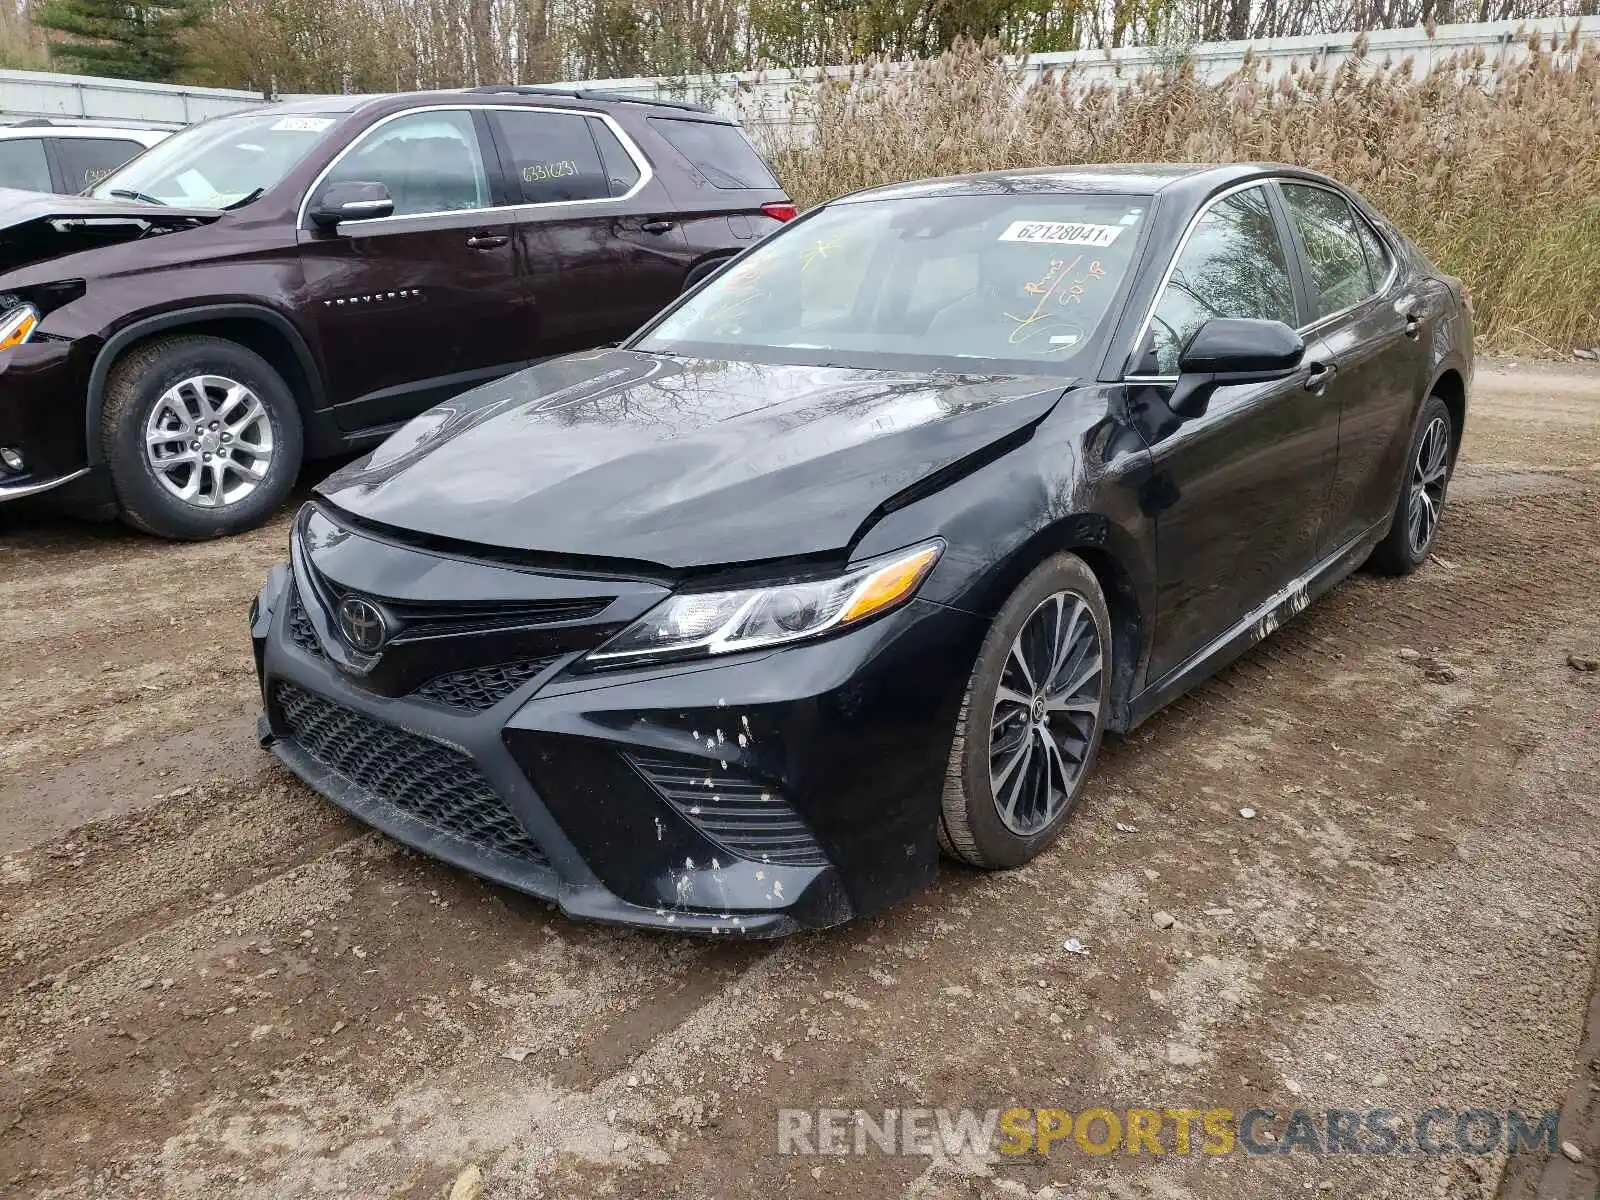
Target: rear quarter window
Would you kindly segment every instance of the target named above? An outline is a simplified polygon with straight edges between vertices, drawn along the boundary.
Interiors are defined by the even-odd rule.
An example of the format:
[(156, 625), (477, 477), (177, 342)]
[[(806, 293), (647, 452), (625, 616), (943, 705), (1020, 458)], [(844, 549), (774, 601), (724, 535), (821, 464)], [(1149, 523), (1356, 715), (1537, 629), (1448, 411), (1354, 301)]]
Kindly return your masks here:
[(651, 117), (647, 123), (714, 186), (724, 190), (741, 189), (777, 190), (780, 185), (770, 169), (738, 127), (704, 121)]

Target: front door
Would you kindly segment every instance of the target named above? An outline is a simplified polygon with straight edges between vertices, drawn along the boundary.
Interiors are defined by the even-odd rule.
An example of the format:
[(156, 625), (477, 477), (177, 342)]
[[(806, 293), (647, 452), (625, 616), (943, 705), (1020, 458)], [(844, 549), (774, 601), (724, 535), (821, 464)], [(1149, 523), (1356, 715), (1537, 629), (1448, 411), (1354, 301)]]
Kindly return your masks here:
[(311, 199), (334, 182), (375, 182), (385, 184), (395, 204), (392, 217), (343, 223), (335, 233), (304, 228), (299, 235), (310, 309), (316, 321), (329, 395), (339, 427), (350, 432), (396, 425), (439, 401), (521, 367), (529, 360), (526, 302), (518, 272), (513, 217), (499, 201), (497, 179), (479, 119), (466, 107), (416, 110), (381, 121), (352, 144), (315, 188)]
[[(1318, 557), (1328, 496), (1337, 464), (1338, 408), (1327, 396), (1325, 347), (1312, 340), (1300, 368), (1286, 380), (1217, 389), (1201, 416), (1160, 422), (1150, 445), (1155, 473), (1145, 489), (1145, 507), (1156, 525), (1158, 586), (1154, 638), (1148, 678), (1152, 684), (1201, 653), (1213, 641), (1309, 569)], [(1196, 224), (1156, 302), (1138, 370), (1129, 385), (1146, 394), (1169, 395), (1181, 347), (1206, 320), (1219, 317), (1274, 319), (1296, 328), (1301, 308), (1289, 264), (1289, 241), (1266, 186), (1260, 185), (1218, 198)]]
[(595, 347), (625, 338), (681, 292), (691, 254), (673, 203), (641, 154), (603, 114), (504, 106), (489, 110), (508, 180), (520, 205), (517, 231), (526, 288), (532, 307), (535, 356), (544, 357)]

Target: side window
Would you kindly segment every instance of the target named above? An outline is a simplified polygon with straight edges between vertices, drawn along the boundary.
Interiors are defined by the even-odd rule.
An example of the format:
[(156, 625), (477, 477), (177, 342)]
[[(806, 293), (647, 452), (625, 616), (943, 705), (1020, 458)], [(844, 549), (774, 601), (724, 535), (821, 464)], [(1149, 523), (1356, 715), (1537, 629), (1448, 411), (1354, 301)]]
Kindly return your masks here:
[(57, 138), (55, 143), (58, 160), (67, 187), (73, 191), (81, 191), (98, 183), (118, 167), (142, 151), (143, 145), (130, 140), (89, 138)]
[(1382, 286), (1392, 268), (1392, 253), (1383, 240), (1363, 216), (1357, 211), (1356, 216), (1356, 227), (1367, 255), (1369, 270), (1374, 290)]
[(1139, 374), (1176, 375), (1180, 350), (1201, 325), (1211, 318), (1246, 318), (1279, 320), (1292, 327), (1298, 324), (1287, 258), (1262, 186), (1235, 193), (1215, 203), (1196, 224), (1156, 305), (1145, 345), (1136, 368)]
[(1351, 307), (1371, 295), (1382, 278), (1373, 279), (1354, 215), (1347, 201), (1335, 192), (1315, 186), (1283, 183), (1282, 192), (1306, 253), (1307, 264), (1314, 290), (1314, 311), (1318, 319)]
[(520, 188), (521, 202), (531, 204), (608, 198), (612, 193), (589, 122), (583, 115), (546, 112), (497, 110), (490, 114), (511, 157), (507, 169), (514, 187)]
[(766, 163), (752, 146), (741, 129), (733, 125), (688, 119), (649, 117), (648, 124), (689, 162), (715, 187), (721, 189), (778, 189), (780, 185)]
[(369, 131), (336, 165), (321, 186), (344, 182), (376, 182), (386, 185), (394, 202), (394, 215), (413, 215), (489, 207), (488, 180), (471, 114), (462, 110), (415, 111), (387, 122)]
[(606, 122), (594, 117), (587, 118), (599, 153), (609, 187), (609, 194), (614, 197), (625, 195), (640, 179), (640, 170)]
[(0, 187), (43, 192), (53, 191), (44, 144), (40, 138), (0, 139)]

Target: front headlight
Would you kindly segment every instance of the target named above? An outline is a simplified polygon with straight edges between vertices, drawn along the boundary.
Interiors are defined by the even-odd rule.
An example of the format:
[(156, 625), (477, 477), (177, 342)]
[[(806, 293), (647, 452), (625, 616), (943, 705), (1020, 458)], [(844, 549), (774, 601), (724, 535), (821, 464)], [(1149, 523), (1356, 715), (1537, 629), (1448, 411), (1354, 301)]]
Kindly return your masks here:
[(875, 559), (831, 579), (769, 587), (676, 595), (667, 599), (587, 657), (588, 662), (599, 664), (733, 653), (811, 638), (877, 616), (909, 600), (937, 562), (944, 543), (930, 542)]
[(40, 317), (39, 309), (30, 304), (24, 303), (8, 309), (0, 317), (0, 351), (19, 346), (27, 342), (37, 328)]

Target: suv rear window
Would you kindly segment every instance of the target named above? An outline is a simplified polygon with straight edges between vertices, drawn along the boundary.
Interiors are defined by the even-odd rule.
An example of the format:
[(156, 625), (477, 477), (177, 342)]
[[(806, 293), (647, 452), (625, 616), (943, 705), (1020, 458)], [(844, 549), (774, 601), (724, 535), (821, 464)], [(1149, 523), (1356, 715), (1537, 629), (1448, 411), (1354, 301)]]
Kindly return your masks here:
[(721, 189), (779, 189), (780, 185), (769, 168), (738, 127), (710, 122), (652, 117), (648, 119), (652, 128), (690, 162), (709, 183)]

